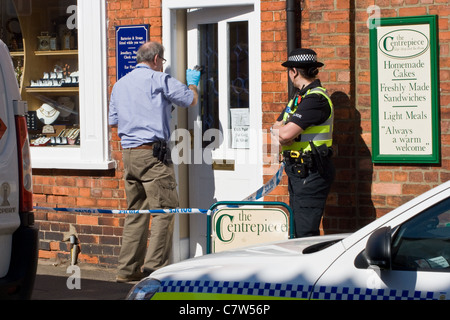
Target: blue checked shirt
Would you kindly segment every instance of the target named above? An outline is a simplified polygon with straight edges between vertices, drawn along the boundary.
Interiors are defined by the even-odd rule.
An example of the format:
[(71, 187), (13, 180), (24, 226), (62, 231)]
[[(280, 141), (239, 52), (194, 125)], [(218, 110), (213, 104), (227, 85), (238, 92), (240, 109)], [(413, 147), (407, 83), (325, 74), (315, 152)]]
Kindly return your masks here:
[(162, 72), (158, 72), (153, 70), (145, 64), (138, 64), (135, 69), (122, 78), (114, 85), (110, 100), (109, 111), (109, 125), (118, 125), (118, 133), (123, 148), (134, 148), (146, 143), (154, 142), (158, 140), (163, 140), (168, 141), (170, 137), (170, 124), (172, 108), (172, 104), (182, 107), (189, 107), (194, 98), (193, 92), (184, 84), (167, 74)]

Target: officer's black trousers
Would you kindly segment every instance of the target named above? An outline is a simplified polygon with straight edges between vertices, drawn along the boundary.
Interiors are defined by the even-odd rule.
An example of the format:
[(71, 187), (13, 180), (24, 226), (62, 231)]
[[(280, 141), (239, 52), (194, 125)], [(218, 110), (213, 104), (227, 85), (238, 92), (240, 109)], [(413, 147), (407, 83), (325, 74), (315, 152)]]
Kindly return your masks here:
[(290, 206), (293, 212), (294, 218), (295, 236), (296, 238), (319, 235), (320, 233), (320, 225), (328, 194), (334, 179), (335, 171), (333, 164), (330, 160), (325, 168), (328, 176), (324, 178), (316, 171), (310, 172), (306, 178), (301, 178), (299, 174), (294, 169), (292, 164), (286, 163), (285, 171), (288, 176), (288, 186), (290, 198)]

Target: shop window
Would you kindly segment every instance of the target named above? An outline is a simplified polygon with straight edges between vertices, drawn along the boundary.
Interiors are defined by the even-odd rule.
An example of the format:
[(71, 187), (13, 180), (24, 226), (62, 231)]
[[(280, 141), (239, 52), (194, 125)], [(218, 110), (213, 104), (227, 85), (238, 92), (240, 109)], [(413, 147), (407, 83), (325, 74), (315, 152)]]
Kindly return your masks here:
[[(233, 133), (233, 138), (230, 147), (238, 149), (249, 149), (248, 141), (249, 117), (250, 113), (249, 104), (249, 54), (248, 21), (228, 22), (228, 41), (227, 45), (228, 51), (227, 57), (228, 93), (229, 109), (231, 116), (231, 120), (228, 127)], [(219, 46), (218, 23), (199, 24), (200, 48), (200, 64), (203, 69), (202, 74), (200, 88), (200, 112), (202, 123), (202, 132), (204, 137), (206, 131), (210, 129), (215, 129), (220, 130), (219, 111), (219, 76), (218, 72), (219, 68)], [(203, 141), (203, 148), (210, 147), (213, 141)], [(240, 141), (241, 137), (243, 142)]]
[(230, 85), (230, 108), (236, 108), (249, 109), (249, 53), (248, 30), (248, 21), (243, 21), (241, 22), (233, 22), (229, 24), (229, 63)]
[(106, 116), (106, 41), (105, 2), (100, 0), (51, 0), (43, 1), (21, 0), (0, 0), (1, 12), (1, 37), (10, 49), (22, 97), (28, 104), (28, 122), (33, 168), (94, 169), (109, 169), (114, 165), (109, 159)]
[[(219, 130), (219, 108), (218, 79), (218, 29), (217, 22), (213, 24), (207, 24), (199, 25), (200, 45), (200, 65), (203, 67), (200, 88), (200, 110), (202, 125), (202, 135), (204, 138), (206, 130), (215, 129)], [(203, 148), (205, 148), (213, 141), (203, 141)]]
[(249, 87), (250, 76), (249, 78), (249, 56), (248, 21), (243, 21), (239, 22), (231, 22), (228, 27), (229, 31), (229, 82), (229, 95), (231, 120), (229, 125), (231, 134), (231, 147), (237, 149), (250, 149), (250, 144), (249, 134), (250, 124)]

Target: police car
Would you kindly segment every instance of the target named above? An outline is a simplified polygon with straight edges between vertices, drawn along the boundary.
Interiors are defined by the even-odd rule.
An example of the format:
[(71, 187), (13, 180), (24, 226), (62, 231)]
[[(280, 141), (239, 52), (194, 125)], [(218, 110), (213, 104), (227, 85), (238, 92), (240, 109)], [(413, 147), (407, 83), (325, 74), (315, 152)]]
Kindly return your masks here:
[(343, 300), (450, 300), (450, 181), (429, 191), (392, 211), (356, 232), (348, 235), (331, 235), (290, 240), (216, 253), (188, 260), (159, 269), (137, 284), (129, 293), (127, 299), (181, 300), (236, 299), (306, 299)]
[(0, 299), (29, 299), (32, 293), (36, 272), (38, 256), (38, 232), (34, 226), (34, 217), (32, 209), (32, 179), (26, 115), (28, 106), (21, 99), (9, 51), (5, 44), (0, 39)]

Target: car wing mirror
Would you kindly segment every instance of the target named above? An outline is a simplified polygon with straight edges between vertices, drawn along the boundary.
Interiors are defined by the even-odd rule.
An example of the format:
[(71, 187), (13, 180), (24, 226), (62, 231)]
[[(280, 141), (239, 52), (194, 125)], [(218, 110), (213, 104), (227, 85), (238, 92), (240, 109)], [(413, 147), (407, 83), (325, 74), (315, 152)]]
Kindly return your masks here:
[(370, 236), (367, 242), (364, 254), (365, 257), (369, 266), (376, 266), (382, 269), (391, 269), (391, 227), (383, 227), (374, 231)]

